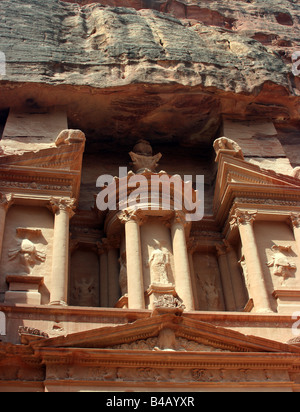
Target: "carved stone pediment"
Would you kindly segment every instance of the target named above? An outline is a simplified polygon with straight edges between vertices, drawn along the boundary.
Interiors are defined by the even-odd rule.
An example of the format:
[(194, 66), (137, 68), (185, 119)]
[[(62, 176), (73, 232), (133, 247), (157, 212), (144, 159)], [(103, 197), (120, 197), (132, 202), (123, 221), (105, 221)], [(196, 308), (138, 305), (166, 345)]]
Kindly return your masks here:
[[(274, 171), (263, 169), (242, 159), (231, 156), (221, 153), (218, 163), (218, 170), (215, 189), (214, 202), (214, 212), (222, 216), (227, 216), (232, 205), (232, 200), (236, 198), (240, 199), (244, 202), (248, 202), (252, 204), (264, 205), (270, 208), (274, 207), (278, 210), (278, 205), (282, 203), (286, 204), (291, 203), (300, 202), (300, 187), (299, 180), (292, 176), (275, 173)], [(283, 190), (285, 191), (285, 196), (283, 200), (281, 195)]]
[(192, 352), (227, 352), (226, 350), (217, 348), (213, 346), (202, 344), (195, 341), (180, 337), (175, 337), (175, 332), (169, 329), (166, 329), (160, 332), (159, 336), (142, 340), (138, 340), (134, 342), (127, 344), (116, 345), (108, 349), (123, 350), (128, 350), (151, 351), (169, 351)]
[(154, 351), (161, 352), (165, 351), (180, 352), (291, 352), (300, 352), (300, 348), (295, 348), (285, 344), (254, 336), (245, 335), (236, 331), (216, 326), (206, 322), (197, 321), (184, 316), (180, 316), (172, 314), (165, 314), (138, 320), (133, 323), (111, 327), (105, 327), (58, 337), (31, 342), (32, 349), (45, 351), (56, 348), (61, 350), (80, 349), (86, 348), (116, 351), (116, 353), (132, 351)]

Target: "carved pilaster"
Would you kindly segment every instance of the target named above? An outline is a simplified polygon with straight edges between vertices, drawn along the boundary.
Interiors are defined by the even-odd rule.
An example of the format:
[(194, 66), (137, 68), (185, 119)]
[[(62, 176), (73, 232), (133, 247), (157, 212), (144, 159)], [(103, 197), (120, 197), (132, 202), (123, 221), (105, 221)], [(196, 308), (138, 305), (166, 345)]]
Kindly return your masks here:
[(300, 213), (292, 213), (290, 216), (290, 220), (291, 224), (294, 234), (295, 240), (297, 244), (298, 256), (300, 256)]
[(108, 258), (108, 307), (114, 307), (118, 301), (121, 294), (119, 282), (120, 271), (119, 258), (119, 250), (121, 241), (120, 236), (109, 236), (107, 240)]
[(245, 286), (245, 282), (242, 275), (239, 265), (238, 259), (235, 251), (231, 244), (226, 240), (224, 240), (224, 244), (226, 248), (227, 254), (227, 259), (229, 268), (231, 275), (232, 285), (235, 299), (236, 307), (237, 311), (242, 311), (244, 308), (248, 299)]
[(176, 289), (179, 296), (182, 300), (187, 310), (190, 311), (195, 309), (195, 303), (193, 294), (192, 281), (189, 258), (187, 248), (187, 243), (186, 239), (185, 228), (186, 222), (184, 213), (177, 211), (174, 214), (173, 221), (171, 227), (171, 234), (172, 240), (174, 261), (175, 271), (175, 277)]
[(123, 224), (125, 224), (126, 259), (127, 270), (128, 292), (128, 305), (130, 309), (145, 309), (144, 290), (143, 269), (141, 245), (140, 227), (145, 221), (144, 213), (140, 210), (130, 210), (126, 209), (117, 216)]
[(54, 229), (53, 248), (52, 279), (51, 304), (56, 305), (67, 305), (68, 287), (69, 239), (70, 235), (69, 230), (69, 223), (70, 219), (74, 214), (73, 210), (75, 205), (75, 199), (65, 198), (51, 198), (49, 202), (48, 206), (55, 215)]
[(0, 258), (1, 260), (2, 253), (2, 249), (4, 233), (5, 228), (6, 216), (8, 210), (11, 205), (13, 204), (14, 198), (12, 194), (5, 194), (1, 193), (0, 196)]
[(97, 250), (99, 257), (99, 265), (100, 271), (99, 275), (100, 283), (99, 281), (100, 287), (100, 292), (99, 290), (100, 300), (100, 306), (103, 307), (108, 307), (108, 254), (108, 250), (107, 246), (108, 242), (106, 238), (103, 238), (101, 242), (97, 242), (96, 247), (97, 245)]
[(236, 307), (234, 293), (232, 284), (231, 273), (228, 265), (227, 254), (227, 246), (223, 243), (217, 243), (216, 246), (217, 253), (219, 266), (221, 277), (224, 295), (226, 308), (229, 311), (235, 311)]

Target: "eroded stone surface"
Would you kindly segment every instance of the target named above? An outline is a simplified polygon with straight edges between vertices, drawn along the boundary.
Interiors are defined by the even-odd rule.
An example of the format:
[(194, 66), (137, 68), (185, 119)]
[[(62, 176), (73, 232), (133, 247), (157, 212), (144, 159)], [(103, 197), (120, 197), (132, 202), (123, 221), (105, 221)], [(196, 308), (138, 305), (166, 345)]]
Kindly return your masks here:
[[(251, 37), (240, 36), (238, 30), (228, 30), (230, 24), (225, 28), (215, 24), (208, 26), (213, 22), (198, 5), (187, 6), (187, 13), (183, 14), (166, 5), (167, 14), (147, 9), (136, 10), (122, 7), (108, 7), (98, 4), (92, 4), (81, 7), (77, 4), (69, 4), (54, 0), (41, 3), (40, 0), (23, 1), (19, 0), (9, 1), (5, 0), (0, 3), (1, 16), (0, 47), (7, 57), (7, 79), (13, 81), (31, 81), (53, 84), (61, 84), (88, 85), (101, 88), (139, 83), (175, 83), (191, 86), (199, 85), (237, 92), (252, 92), (268, 80), (290, 89), (288, 80), (290, 68), (282, 61), (281, 57)], [(176, 17), (197, 20), (195, 25), (186, 24)], [(259, 31), (263, 18), (258, 16), (256, 19)], [(230, 14), (230, 9), (220, 9), (226, 15)], [(244, 29), (242, 34), (253, 34)], [(270, 21), (271, 26), (276, 22)]]

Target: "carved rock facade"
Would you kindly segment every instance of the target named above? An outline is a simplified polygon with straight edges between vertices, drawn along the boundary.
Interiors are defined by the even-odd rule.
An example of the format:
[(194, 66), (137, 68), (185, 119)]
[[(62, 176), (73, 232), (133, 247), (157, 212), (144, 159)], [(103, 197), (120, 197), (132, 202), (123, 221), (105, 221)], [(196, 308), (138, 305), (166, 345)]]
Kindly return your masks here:
[[(266, 33), (251, 31), (241, 16), (257, 14), (257, 31), (264, 16), (271, 14), (254, 2), (236, 7), (226, 12), (212, 0), (210, 5), (152, 2), (156, 10), (145, 9), (138, 1), (133, 5), (138, 10), (49, 0), (41, 6), (40, 0), (0, 1), (0, 38), (6, 38), (10, 28), (23, 36), (24, 51), (14, 50), (14, 60), (8, 62), (7, 78), (0, 82), (0, 333), (0, 390), (53, 391), (163, 389), (167, 391), (206, 390), (300, 390), (298, 320), (294, 314), (300, 312), (300, 191), (298, 145), (299, 102), (298, 81), (288, 73), (287, 56), (271, 53), (272, 47), (280, 51), (284, 40), (282, 28), (276, 39)], [(272, 7), (274, 24), (287, 27), (287, 35), (297, 31), (297, 5), (289, 3), (290, 12)], [(24, 68), (29, 33), (24, 27), (35, 31), (39, 44), (33, 62)], [(39, 23), (39, 28), (28, 23), (34, 6)], [(215, 64), (215, 55), (221, 56), (221, 67)], [(250, 38), (238, 35), (248, 30)], [(48, 50), (52, 64), (46, 62)]]

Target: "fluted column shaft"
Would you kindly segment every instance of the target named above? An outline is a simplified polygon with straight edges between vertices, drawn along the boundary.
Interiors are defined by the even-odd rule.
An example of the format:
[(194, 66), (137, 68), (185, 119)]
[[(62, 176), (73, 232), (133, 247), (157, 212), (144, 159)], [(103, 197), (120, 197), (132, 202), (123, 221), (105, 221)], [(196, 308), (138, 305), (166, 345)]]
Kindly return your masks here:
[(232, 282), (230, 269), (228, 265), (227, 254), (227, 250), (225, 244), (216, 245), (219, 267), (221, 276), (224, 298), (225, 302), (226, 310), (231, 311), (236, 311), (236, 306), (234, 292)]
[(173, 250), (174, 261), (175, 271), (175, 276), (176, 290), (179, 296), (182, 300), (185, 306), (187, 311), (195, 310), (195, 307), (193, 294), (191, 277), (187, 247), (186, 237), (185, 233), (184, 218), (178, 211), (171, 225), (171, 231)]
[(254, 233), (253, 223), (257, 214), (258, 213), (243, 211), (237, 209), (232, 221), (231, 220), (231, 225), (237, 224), (239, 229), (245, 260), (247, 267), (249, 279), (249, 293), (254, 302), (254, 308), (256, 312), (273, 312), (270, 303), (270, 301), (266, 286), (262, 267)]
[(69, 222), (74, 213), (73, 211), (75, 199), (62, 198), (60, 199), (51, 199), (50, 203), (51, 208), (55, 215), (54, 228), (53, 245), (52, 268), (51, 294), (50, 299), (50, 304), (55, 305), (67, 305), (68, 289), (68, 273), (69, 251)]
[(137, 209), (130, 212), (126, 210), (119, 215), (121, 222), (125, 224), (126, 259), (127, 265), (128, 298), (128, 305), (129, 309), (145, 309), (144, 289), (142, 256), (141, 245), (140, 227), (143, 217)]

